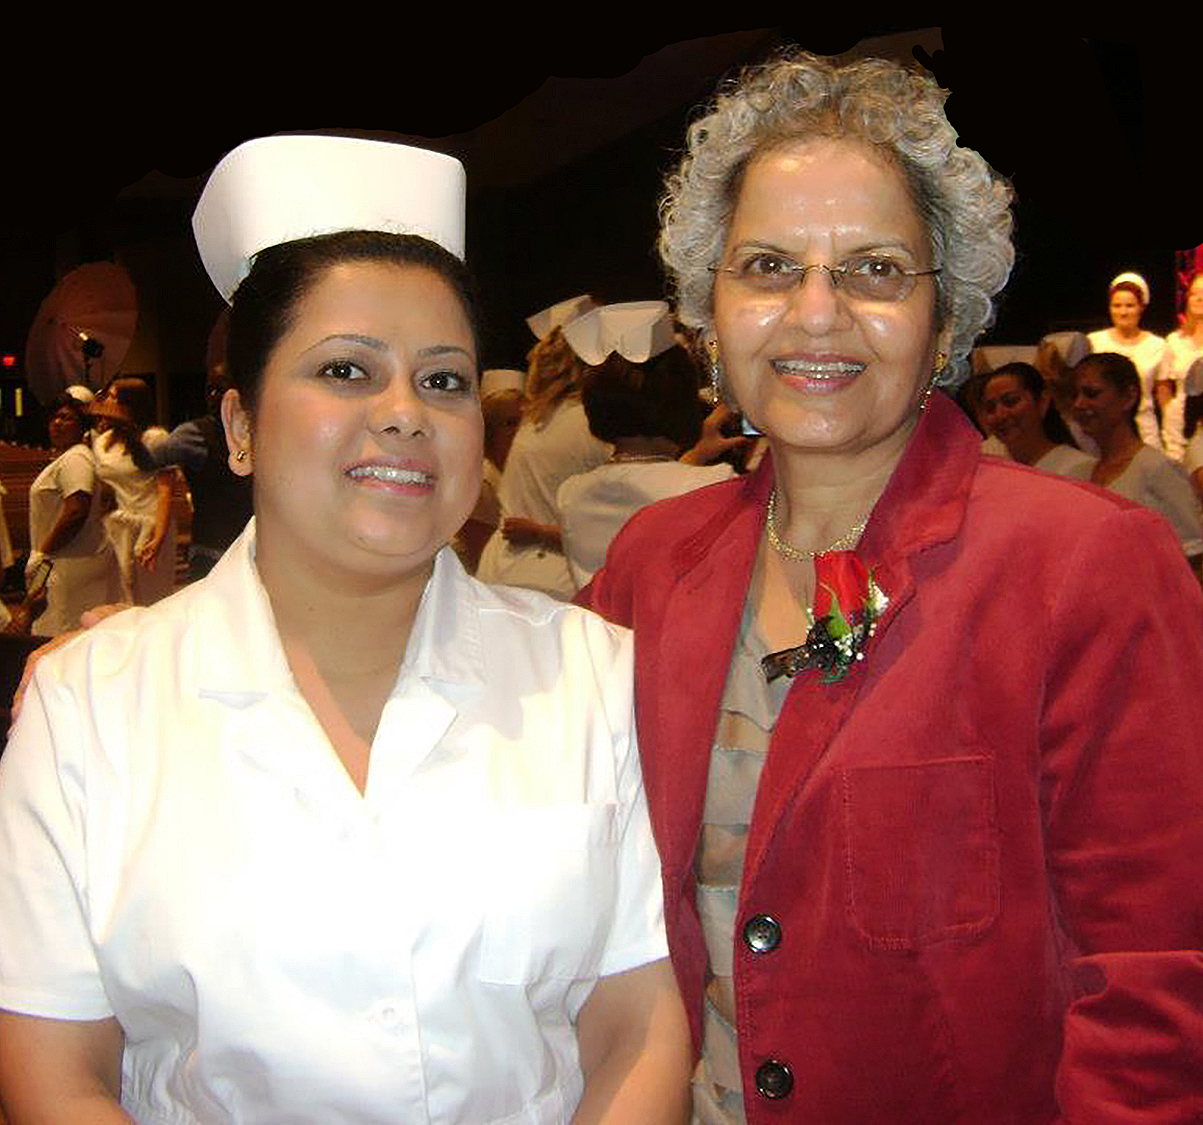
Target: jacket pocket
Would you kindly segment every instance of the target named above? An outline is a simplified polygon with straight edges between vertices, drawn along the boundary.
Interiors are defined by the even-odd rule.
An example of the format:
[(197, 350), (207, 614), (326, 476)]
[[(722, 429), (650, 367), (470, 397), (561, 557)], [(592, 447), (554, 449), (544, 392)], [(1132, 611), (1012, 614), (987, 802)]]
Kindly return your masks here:
[(905, 951), (943, 940), (974, 937), (988, 929), (998, 915), (1000, 901), (999, 842), (996, 822), (992, 762), (989, 758), (965, 756), (901, 766), (860, 767), (841, 770), (847, 911), (852, 925), (872, 949)]
[(618, 805), (606, 804), (557, 807), (538, 807), (509, 811), (497, 818), (490, 864), (492, 888), (483, 928), (479, 974), (482, 981), (519, 986), (545, 979), (578, 980), (595, 977), (606, 946), (617, 885)]

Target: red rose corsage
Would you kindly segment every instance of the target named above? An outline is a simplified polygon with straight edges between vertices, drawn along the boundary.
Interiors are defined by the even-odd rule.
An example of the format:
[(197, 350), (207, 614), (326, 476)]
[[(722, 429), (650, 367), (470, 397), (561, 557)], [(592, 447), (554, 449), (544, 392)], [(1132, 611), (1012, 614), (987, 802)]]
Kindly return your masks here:
[(823, 684), (840, 681), (855, 663), (864, 657), (863, 648), (888, 604), (888, 599), (853, 549), (818, 554), (814, 560), (816, 584), (814, 604), (807, 612), (809, 631), (805, 642), (797, 647), (770, 654), (761, 660), (764, 673), (770, 682), (782, 675), (793, 676), (812, 669), (820, 672)]

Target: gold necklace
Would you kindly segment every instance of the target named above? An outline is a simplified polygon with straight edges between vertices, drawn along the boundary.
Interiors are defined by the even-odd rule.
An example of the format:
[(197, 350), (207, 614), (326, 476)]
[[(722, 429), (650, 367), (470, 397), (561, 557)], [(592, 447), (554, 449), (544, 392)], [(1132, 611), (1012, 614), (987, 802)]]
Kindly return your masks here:
[(771, 546), (782, 555), (794, 561), (813, 561), (816, 557), (833, 551), (849, 549), (854, 547), (867, 526), (869, 516), (847, 531), (827, 547), (816, 551), (797, 549), (782, 539), (776, 525), (776, 507), (777, 493), (775, 488), (771, 493), (768, 501), (766, 526), (768, 538)]

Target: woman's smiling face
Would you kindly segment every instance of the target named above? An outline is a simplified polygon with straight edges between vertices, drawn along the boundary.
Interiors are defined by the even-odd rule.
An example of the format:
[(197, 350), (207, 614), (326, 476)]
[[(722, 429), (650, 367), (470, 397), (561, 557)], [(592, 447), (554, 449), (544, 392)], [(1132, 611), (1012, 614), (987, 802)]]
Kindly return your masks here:
[(265, 367), (253, 421), (241, 411), (235, 391), (226, 397), (231, 448), (251, 447), (251, 459), (234, 467), (254, 471), (257, 550), (322, 572), (369, 576), (405, 574), (428, 565), (436, 551), (456, 534), (479, 497), (483, 431), (478, 391), (478, 370), (472, 328), (461, 302), (445, 279), (426, 267), (349, 260), (328, 268), (301, 298)]
[[(916, 277), (901, 300), (855, 300), (824, 270), (816, 269), (787, 291), (757, 294), (728, 271), (715, 275), (714, 328), (727, 381), (741, 409), (773, 442), (801, 450), (854, 453), (885, 443), (904, 444), (932, 376), (937, 340), (935, 285), (931, 276)], [(756, 156), (745, 172), (720, 267), (747, 269), (749, 255), (758, 269), (762, 253), (767, 269), (787, 259), (799, 265), (837, 267), (870, 258), (912, 273), (931, 269), (929, 238), (900, 171), (868, 146), (841, 140), (815, 140), (790, 144)]]
[(1114, 327), (1122, 331), (1134, 331), (1138, 329), (1143, 310), (1143, 305), (1134, 293), (1124, 288), (1117, 288), (1111, 294), (1109, 304), (1109, 311), (1111, 320)]
[(979, 408), (982, 423), (988, 431), (1010, 448), (1016, 444), (1038, 440), (1042, 434), (1042, 403), (1037, 400), (1014, 373), (1005, 372), (991, 377), (985, 385)]

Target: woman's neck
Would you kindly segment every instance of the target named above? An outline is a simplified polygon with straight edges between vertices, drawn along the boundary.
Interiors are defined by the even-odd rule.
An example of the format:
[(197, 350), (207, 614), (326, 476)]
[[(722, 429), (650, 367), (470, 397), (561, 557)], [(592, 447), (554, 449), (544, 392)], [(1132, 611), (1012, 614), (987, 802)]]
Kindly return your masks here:
[(272, 607), (276, 625), (282, 640), (309, 651), (317, 668), (334, 679), (390, 673), (395, 680), (425, 586), (432, 571), (433, 561), (407, 575), (379, 577), (351, 572), (325, 561), (306, 558), (300, 551), (272, 543), (259, 532), (256, 544), (256, 565)]
[(1130, 343), (1136, 341), (1144, 334), (1142, 329), (1138, 326), (1113, 326), (1111, 330), (1115, 335), (1126, 342)]
[(1117, 426), (1107, 434), (1095, 438), (1100, 448), (1100, 463), (1104, 465), (1112, 465), (1126, 462), (1131, 459), (1144, 443), (1126, 422)]
[(399, 578), (377, 580), (313, 561), (295, 549), (278, 551), (260, 538), (256, 545), (256, 565), (268, 596), (283, 650), (297, 688), (330, 741), (332, 749), (360, 794), (366, 791), (372, 744), (386, 703), (394, 687), (433, 562)]
[(1022, 437), (1008, 446), (1008, 451), (1014, 460), (1023, 464), (1032, 466), (1056, 446), (1041, 432), (1031, 437)]
[(785, 542), (802, 551), (823, 551), (865, 523), (903, 454), (917, 421), (912, 418), (892, 435), (871, 447), (854, 453), (825, 453), (799, 450), (770, 440), (777, 492), (775, 529)]

